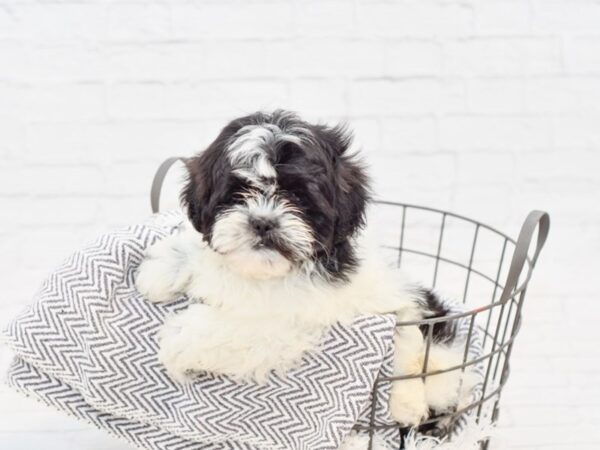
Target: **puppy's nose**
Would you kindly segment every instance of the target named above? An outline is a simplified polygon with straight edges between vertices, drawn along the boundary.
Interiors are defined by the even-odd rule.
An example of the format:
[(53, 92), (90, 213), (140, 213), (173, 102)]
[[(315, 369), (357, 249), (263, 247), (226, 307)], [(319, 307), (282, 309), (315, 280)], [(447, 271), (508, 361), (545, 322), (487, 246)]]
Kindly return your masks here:
[(270, 219), (266, 218), (256, 217), (250, 218), (250, 224), (253, 229), (257, 235), (261, 236), (265, 235), (276, 227), (276, 222)]

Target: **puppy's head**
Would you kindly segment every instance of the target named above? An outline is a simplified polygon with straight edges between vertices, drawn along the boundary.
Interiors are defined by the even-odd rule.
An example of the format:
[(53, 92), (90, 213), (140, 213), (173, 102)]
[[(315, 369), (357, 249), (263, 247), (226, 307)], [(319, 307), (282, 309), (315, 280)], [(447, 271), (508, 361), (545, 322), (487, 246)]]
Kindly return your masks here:
[(333, 280), (345, 279), (357, 262), (350, 239), (364, 223), (364, 214), (369, 195), (367, 179), (362, 166), (347, 152), (352, 138), (343, 127), (309, 124), (292, 113), (278, 110), (271, 114), (257, 113), (231, 121), (206, 150), (188, 161), (188, 181), (182, 195), (190, 220), (212, 249), (221, 255), (231, 268), (244, 276), (264, 279), (284, 276), (295, 268)]

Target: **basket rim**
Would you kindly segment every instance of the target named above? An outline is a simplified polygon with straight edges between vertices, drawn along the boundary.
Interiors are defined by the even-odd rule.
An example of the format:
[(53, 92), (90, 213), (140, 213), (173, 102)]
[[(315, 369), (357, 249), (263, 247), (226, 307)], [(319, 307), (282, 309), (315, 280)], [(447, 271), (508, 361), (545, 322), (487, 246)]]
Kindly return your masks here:
[(373, 204), (380, 204), (392, 206), (397, 206), (405, 208), (410, 208), (439, 213), (444, 215), (467, 221), (493, 232), (505, 238), (514, 245), (516, 245), (517, 241), (503, 232), (482, 222), (478, 221), (466, 216), (449, 211), (427, 206), (420, 205), (387, 200), (383, 199), (374, 199)]
[[(447, 322), (478, 314), (506, 304), (525, 291), (531, 278), (534, 266), (532, 258), (527, 253), (526, 260), (528, 266), (527, 275), (521, 284), (515, 288), (511, 294), (504, 300), (500, 299), (486, 305), (478, 306), (441, 317), (426, 319), (396, 322), (396, 327), (410, 326), (433, 325), (442, 322)], [(486, 224), (463, 215), (433, 207), (376, 198), (372, 202), (377, 205), (384, 205), (428, 211), (436, 213), (466, 221), (479, 227), (484, 228), (498, 235), (514, 245), (515, 249), (517, 245), (517, 241), (506, 234), (495, 228)], [(505, 286), (498, 285), (502, 290)], [(454, 261), (448, 261), (447, 262), (454, 263)]]

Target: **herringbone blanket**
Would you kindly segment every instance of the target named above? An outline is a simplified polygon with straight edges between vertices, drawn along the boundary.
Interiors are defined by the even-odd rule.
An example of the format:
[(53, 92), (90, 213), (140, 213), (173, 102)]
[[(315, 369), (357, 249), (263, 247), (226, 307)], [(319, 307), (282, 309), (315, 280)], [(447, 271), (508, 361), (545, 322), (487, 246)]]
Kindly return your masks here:
[[(377, 376), (392, 376), (394, 318), (390, 316), (362, 316), (347, 326), (335, 325), (324, 338), (319, 349), (306, 355), (301, 365), (283, 377), (274, 375), (264, 384), (234, 382), (224, 376), (200, 374), (194, 383), (184, 384), (173, 382), (157, 359), (157, 332), (165, 317), (187, 307), (189, 301), (184, 298), (169, 304), (151, 304), (135, 290), (134, 275), (147, 247), (159, 239), (177, 230), (184, 220), (178, 213), (157, 214), (144, 223), (102, 236), (90, 245), (72, 255), (42, 285), (33, 304), (11, 322), (0, 337), (16, 354), (7, 376), (7, 383), (17, 390), (91, 423), (144, 449), (159, 450), (218, 450), (231, 449), (336, 450), (355, 425), (367, 426), (372, 418), (378, 426), (393, 423), (387, 407), (390, 382), (377, 382), (375, 410), (371, 415), (372, 393)], [(381, 437), (393, 448), (401, 447), (398, 427), (381, 431)], [(482, 349), (474, 334), (470, 352), (475, 357)], [(458, 332), (466, 333), (466, 323)]]
[[(134, 287), (134, 275), (147, 247), (155, 241), (176, 230), (182, 219), (176, 214), (160, 214), (144, 223), (102, 236), (94, 243), (75, 253), (44, 282), (34, 303), (9, 324), (2, 337), (17, 355), (8, 373), (8, 383), (14, 388), (105, 429), (143, 448), (160, 450), (189, 449), (336, 449), (361, 417), (367, 417), (374, 380), (380, 372), (390, 375), (394, 318), (379, 316), (360, 317), (349, 326), (334, 326), (326, 336), (319, 350), (307, 355), (300, 366), (284, 377), (273, 376), (267, 384), (237, 383), (224, 376), (201, 374), (193, 384), (180, 384), (171, 380), (157, 359), (157, 331), (165, 316), (188, 306), (185, 298), (171, 304), (157, 305), (144, 300)], [(381, 388), (378, 422), (390, 419), (384, 407), (385, 386)]]

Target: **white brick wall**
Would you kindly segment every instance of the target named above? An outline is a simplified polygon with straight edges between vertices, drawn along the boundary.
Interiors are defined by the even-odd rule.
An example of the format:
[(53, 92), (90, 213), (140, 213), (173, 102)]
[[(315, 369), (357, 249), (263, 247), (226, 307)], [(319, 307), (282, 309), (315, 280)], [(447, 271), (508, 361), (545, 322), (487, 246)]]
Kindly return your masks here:
[[(380, 196), (453, 210), (480, 219), (514, 235), (527, 212), (534, 207), (548, 210), (554, 219), (551, 237), (532, 284), (503, 409), (502, 449), (596, 449), (600, 445), (599, 414), (600, 337), (595, 317), (600, 311), (598, 293), (592, 283), (598, 276), (600, 209), (600, 2), (595, 0), (558, 0), (240, 1), (78, 1), (0, 0), (0, 269), (3, 294), (0, 304), (2, 322), (28, 301), (41, 278), (69, 251), (106, 228), (140, 220), (148, 213), (147, 187), (156, 164), (169, 154), (191, 155), (209, 142), (228, 118), (259, 109), (291, 107), (310, 119), (349, 120), (368, 157)], [(119, 449), (127, 447), (82, 425), (0, 390), (0, 448)]]

